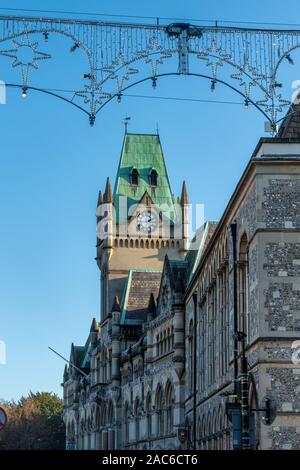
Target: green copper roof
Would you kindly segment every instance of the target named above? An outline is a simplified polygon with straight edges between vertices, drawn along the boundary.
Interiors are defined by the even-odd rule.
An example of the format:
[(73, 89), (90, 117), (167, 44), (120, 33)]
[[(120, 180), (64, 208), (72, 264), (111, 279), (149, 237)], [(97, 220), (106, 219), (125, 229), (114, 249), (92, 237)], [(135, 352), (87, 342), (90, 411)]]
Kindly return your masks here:
[[(174, 204), (170, 185), (164, 160), (160, 139), (158, 135), (144, 134), (125, 134), (117, 176), (115, 184), (113, 198), (116, 209), (118, 209), (118, 196), (126, 196), (128, 199), (128, 208), (133, 204), (137, 204), (142, 198), (147, 190), (154, 204), (161, 205), (166, 204), (170, 206)], [(130, 173), (133, 169), (137, 170), (139, 175), (137, 187), (130, 184)], [(156, 170), (157, 174), (157, 187), (150, 186), (149, 177), (151, 170)]]

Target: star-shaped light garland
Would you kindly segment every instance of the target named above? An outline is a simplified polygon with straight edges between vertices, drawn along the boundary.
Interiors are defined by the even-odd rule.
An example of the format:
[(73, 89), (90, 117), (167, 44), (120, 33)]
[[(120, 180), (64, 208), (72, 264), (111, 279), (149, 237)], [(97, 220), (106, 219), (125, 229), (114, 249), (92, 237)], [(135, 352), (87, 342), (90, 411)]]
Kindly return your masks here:
[[(26, 86), (28, 82), (29, 72), (30, 68), (38, 69), (37, 61), (41, 60), (50, 59), (51, 55), (37, 50), (39, 43), (30, 41), (28, 33), (24, 33), (20, 42), (16, 40), (13, 40), (13, 49), (4, 50), (0, 51), (0, 55), (12, 58), (13, 59), (12, 67), (21, 67), (22, 81), (23, 87), (27, 87)], [(30, 50), (32, 56), (31, 60), (25, 60), (21, 58), (20, 52), (26, 50)]]

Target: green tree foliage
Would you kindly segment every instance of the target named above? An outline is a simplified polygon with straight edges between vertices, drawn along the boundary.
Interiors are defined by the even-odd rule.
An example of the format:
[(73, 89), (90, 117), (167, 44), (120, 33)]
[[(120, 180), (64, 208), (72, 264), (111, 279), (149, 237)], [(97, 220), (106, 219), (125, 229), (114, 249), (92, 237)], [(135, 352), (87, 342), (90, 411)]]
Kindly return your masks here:
[(64, 449), (65, 445), (65, 428), (62, 420), (63, 402), (58, 396), (52, 393), (44, 392), (33, 393), (31, 391), (28, 397), (23, 397), (17, 402), (13, 401), (0, 403), (5, 409), (8, 416), (8, 423), (5, 429), (0, 432), (0, 450), (19, 450), (23, 449), (30, 450), (39, 450)]

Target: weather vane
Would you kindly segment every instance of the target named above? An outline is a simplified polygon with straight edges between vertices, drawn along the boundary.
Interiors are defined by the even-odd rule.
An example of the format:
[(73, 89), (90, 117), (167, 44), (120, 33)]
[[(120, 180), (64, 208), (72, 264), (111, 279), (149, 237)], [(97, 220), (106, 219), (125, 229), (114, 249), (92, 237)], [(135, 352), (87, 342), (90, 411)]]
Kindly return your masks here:
[(130, 119), (131, 121), (131, 116), (130, 118), (127, 114), (123, 121), (125, 128), (125, 133), (127, 133), (128, 126)]

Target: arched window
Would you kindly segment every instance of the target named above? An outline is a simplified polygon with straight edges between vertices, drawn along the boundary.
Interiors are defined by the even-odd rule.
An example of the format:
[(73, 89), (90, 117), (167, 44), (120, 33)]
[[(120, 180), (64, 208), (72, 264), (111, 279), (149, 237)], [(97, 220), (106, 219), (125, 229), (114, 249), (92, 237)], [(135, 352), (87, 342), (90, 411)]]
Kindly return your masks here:
[(223, 450), (224, 448), (224, 437), (223, 439), (224, 433), (224, 426), (223, 417), (223, 413), (221, 408), (219, 408), (218, 423), (218, 448), (219, 450)]
[(147, 428), (147, 436), (150, 438), (152, 434), (152, 421), (151, 402), (151, 394), (149, 393), (147, 397), (146, 404), (146, 410)]
[(130, 173), (130, 184), (133, 185), (137, 186), (138, 184), (138, 182), (139, 174), (136, 168), (133, 168)]
[(108, 381), (111, 381), (112, 367), (112, 350), (111, 347), (108, 351), (108, 375), (107, 373), (108, 377)]
[(103, 349), (101, 355), (101, 368), (102, 374), (101, 381), (104, 383), (108, 382), (107, 381), (107, 362), (106, 351), (107, 350)]
[(108, 405), (107, 414), (107, 423), (110, 425), (114, 424), (113, 423), (113, 416), (114, 414), (113, 409), (113, 405), (111, 401), (110, 401)]
[(101, 425), (101, 410), (100, 405), (97, 405), (96, 412), (96, 428), (98, 431)]
[(136, 442), (139, 441), (140, 437), (140, 403), (138, 398), (136, 398), (135, 405), (135, 409), (134, 407), (135, 413), (135, 438)]
[(168, 328), (167, 337), (167, 348), (169, 352), (171, 349), (171, 335), (170, 328)]
[(66, 428), (67, 432), (66, 441), (67, 439), (66, 446), (67, 444), (67, 449), (71, 450), (75, 450), (75, 436), (76, 438), (75, 429), (75, 424), (73, 420), (72, 422), (68, 424)]
[(212, 436), (213, 434), (212, 443), (212, 449), (214, 450), (218, 450), (218, 438), (217, 434), (218, 428), (217, 418), (217, 414), (216, 409), (213, 414), (212, 423)]
[(207, 429), (206, 434), (208, 439), (207, 440), (207, 450), (212, 450), (212, 437), (211, 420), (211, 416), (209, 413), (207, 420)]
[(174, 392), (172, 384), (169, 381), (166, 388), (166, 430), (168, 434), (173, 432), (174, 424)]
[(82, 417), (79, 424), (79, 449), (83, 450), (84, 448), (84, 418)]
[(163, 392), (161, 386), (159, 385), (157, 389), (156, 396), (156, 405), (157, 425), (157, 435), (161, 437), (164, 433), (164, 424), (163, 405)]
[(124, 425), (125, 423), (124, 430), (125, 432), (124, 439), (126, 445), (129, 441), (129, 410), (128, 403), (126, 403), (125, 408), (125, 416)]
[(161, 356), (162, 352), (162, 333), (160, 333), (159, 346), (159, 353)]
[(154, 169), (152, 169), (149, 175), (149, 181), (150, 185), (156, 187), (157, 185), (157, 171)]
[(103, 402), (102, 405), (102, 409), (101, 413), (102, 417), (102, 425), (105, 426), (107, 425), (107, 406), (105, 402)]

